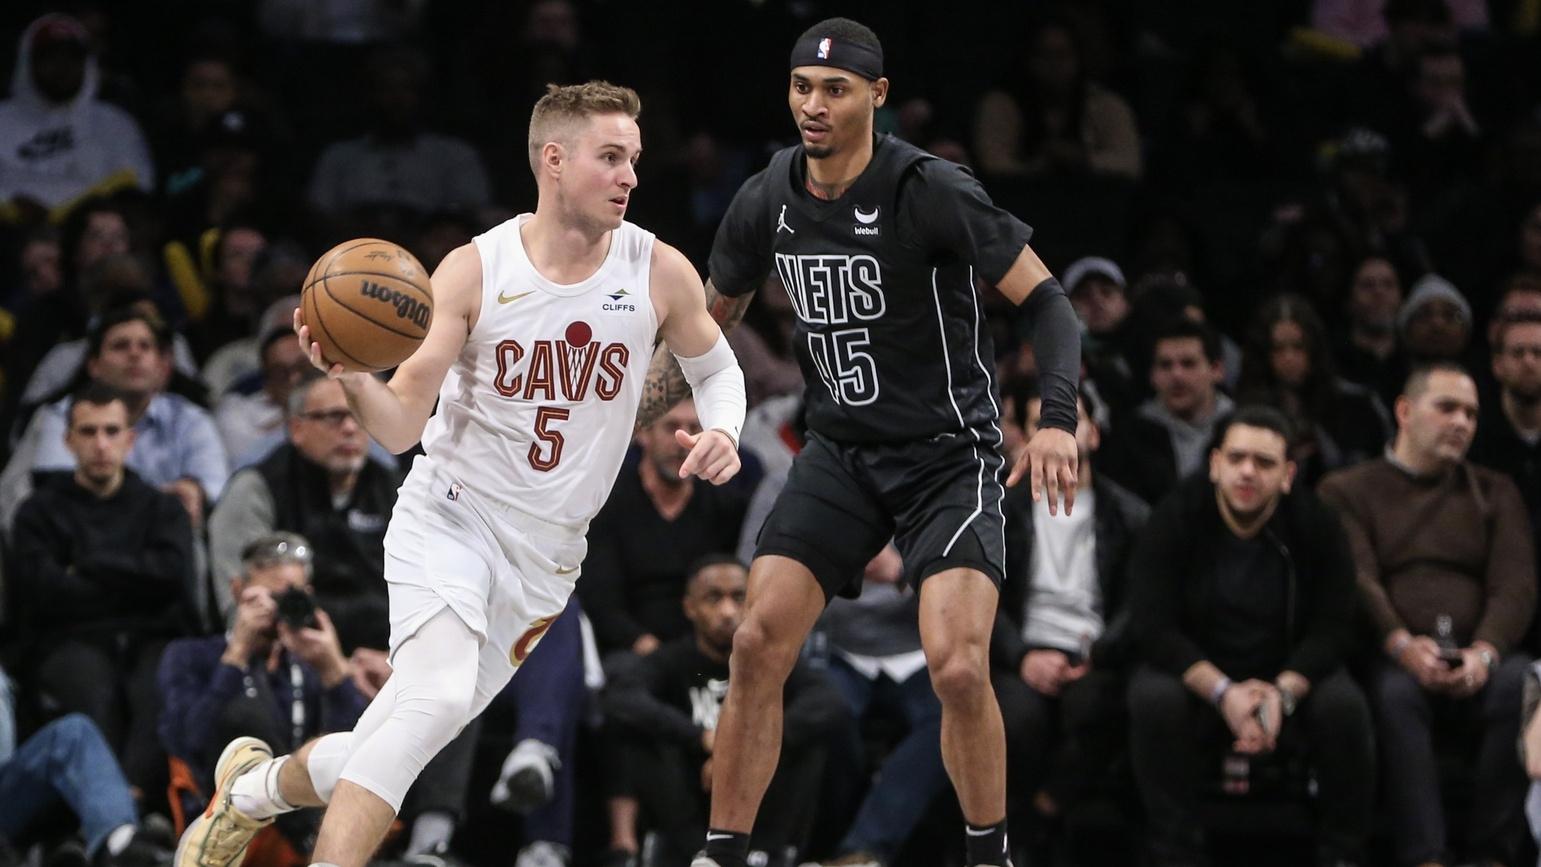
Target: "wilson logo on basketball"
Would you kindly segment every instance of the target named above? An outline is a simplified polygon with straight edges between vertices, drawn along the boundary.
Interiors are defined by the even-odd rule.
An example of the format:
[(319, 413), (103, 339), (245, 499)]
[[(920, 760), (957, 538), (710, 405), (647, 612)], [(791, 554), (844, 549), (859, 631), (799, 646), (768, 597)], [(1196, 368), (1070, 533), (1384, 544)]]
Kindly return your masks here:
[(424, 329), (428, 328), (431, 316), (430, 306), (399, 291), (390, 289), (368, 280), (364, 280), (360, 291), (364, 297), (382, 301), (394, 307), (398, 318), (407, 320)]

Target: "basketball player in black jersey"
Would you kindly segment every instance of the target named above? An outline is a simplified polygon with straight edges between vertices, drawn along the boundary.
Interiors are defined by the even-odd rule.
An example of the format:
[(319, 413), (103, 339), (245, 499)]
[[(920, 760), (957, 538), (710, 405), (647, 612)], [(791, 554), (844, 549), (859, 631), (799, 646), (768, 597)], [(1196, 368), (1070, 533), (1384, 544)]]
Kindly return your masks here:
[[(888, 95), (880, 43), (868, 27), (837, 17), (806, 30), (792, 51), (788, 99), (802, 143), (782, 151), (740, 189), (719, 229), (709, 263), (708, 304), (725, 329), (737, 323), (753, 294), (772, 273), (789, 294), (798, 319), (794, 340), (806, 383), (808, 438), (760, 535), (750, 578), (746, 613), (731, 654), (730, 687), (715, 736), (711, 820), (705, 850), (693, 867), (745, 867), (749, 831), (780, 754), (782, 685), (810, 628), (833, 595), (858, 591), (864, 565), (892, 537), (903, 555), (906, 577), (920, 593), (920, 626), (932, 683), (943, 705), (942, 754), (967, 820), (967, 865), (1007, 866), (1004, 733), (988, 674), (988, 650), (1003, 569), (1002, 464), (992, 349), (973, 282), (977, 274), (1023, 307), (1024, 336), (1034, 347), (1041, 380), (1043, 426), (1012, 471), (1008, 485), (1027, 475), (1034, 491), (1072, 508), (1076, 483), (1076, 384), (1080, 367), (1078, 324), (1063, 290), (1028, 245), (1029, 227), (998, 208), (968, 171), (889, 136), (874, 136), (873, 115)], [(643, 396), (642, 424), (684, 394), (683, 383), (659, 366)]]

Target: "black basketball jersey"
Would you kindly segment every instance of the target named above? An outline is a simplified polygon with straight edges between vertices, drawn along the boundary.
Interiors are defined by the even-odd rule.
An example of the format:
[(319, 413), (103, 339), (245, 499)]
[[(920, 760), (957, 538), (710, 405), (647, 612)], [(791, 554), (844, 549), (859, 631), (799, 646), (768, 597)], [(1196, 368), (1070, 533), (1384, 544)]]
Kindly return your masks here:
[(994, 205), (971, 172), (890, 136), (877, 136), (872, 160), (850, 189), (835, 201), (822, 201), (806, 191), (804, 154), (801, 144), (781, 151), (739, 190), (717, 232), (709, 266), (714, 287), (725, 296), (737, 296), (759, 289), (773, 267), (797, 315), (794, 343), (804, 377), (808, 428), (835, 440), (859, 443), (896, 442), (973, 430), (998, 439), (993, 348), (972, 279), (976, 273), (993, 285), (1001, 279), (1025, 247), (1032, 229)]

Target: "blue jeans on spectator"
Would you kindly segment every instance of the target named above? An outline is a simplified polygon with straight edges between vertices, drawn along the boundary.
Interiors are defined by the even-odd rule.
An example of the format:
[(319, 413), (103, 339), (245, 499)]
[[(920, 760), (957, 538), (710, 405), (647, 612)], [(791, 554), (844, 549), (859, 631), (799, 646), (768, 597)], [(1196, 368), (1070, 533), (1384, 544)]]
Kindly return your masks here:
[(517, 713), (513, 743), (534, 739), (556, 748), (561, 764), (555, 771), (553, 797), (550, 802), (530, 812), (525, 822), (526, 836), (530, 841), (545, 841), (573, 847), (575, 802), (576, 737), (585, 697), (582, 641), (579, 598), (575, 594), (496, 700), (502, 706), (513, 705)]
[(20, 746), (10, 760), (0, 765), (0, 836), (16, 839), (39, 815), (63, 800), (77, 816), (89, 851), (93, 856), (115, 828), (137, 823), (135, 804), (117, 761), (96, 726), (83, 714), (73, 713), (50, 722)]
[(855, 819), (838, 846), (837, 853), (868, 852), (891, 862), (935, 797), (948, 784), (940, 750), (941, 705), (930, 684), (928, 671), (924, 667), (899, 684), (882, 674), (872, 681), (835, 653), (830, 656), (827, 673), (846, 700), (856, 723), (845, 735), (845, 743), (835, 744), (829, 755), (831, 777), (847, 775), (835, 766), (842, 756), (859, 763), (865, 754), (859, 730), (860, 721), (876, 703), (886, 712), (900, 714), (909, 729), (883, 762), (877, 777), (862, 802)]

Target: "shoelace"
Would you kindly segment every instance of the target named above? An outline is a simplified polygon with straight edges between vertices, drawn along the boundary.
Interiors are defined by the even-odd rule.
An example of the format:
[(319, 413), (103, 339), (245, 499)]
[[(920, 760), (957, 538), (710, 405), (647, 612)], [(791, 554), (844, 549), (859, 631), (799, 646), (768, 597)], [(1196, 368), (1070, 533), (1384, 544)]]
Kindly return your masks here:
[[(223, 865), (228, 864), (238, 856), (250, 840), (253, 833), (267, 823), (245, 819), (230, 803), (227, 796), (223, 809), (215, 813), (203, 846), (205, 863), (211, 862)], [(249, 827), (245, 822), (253, 822)]]

